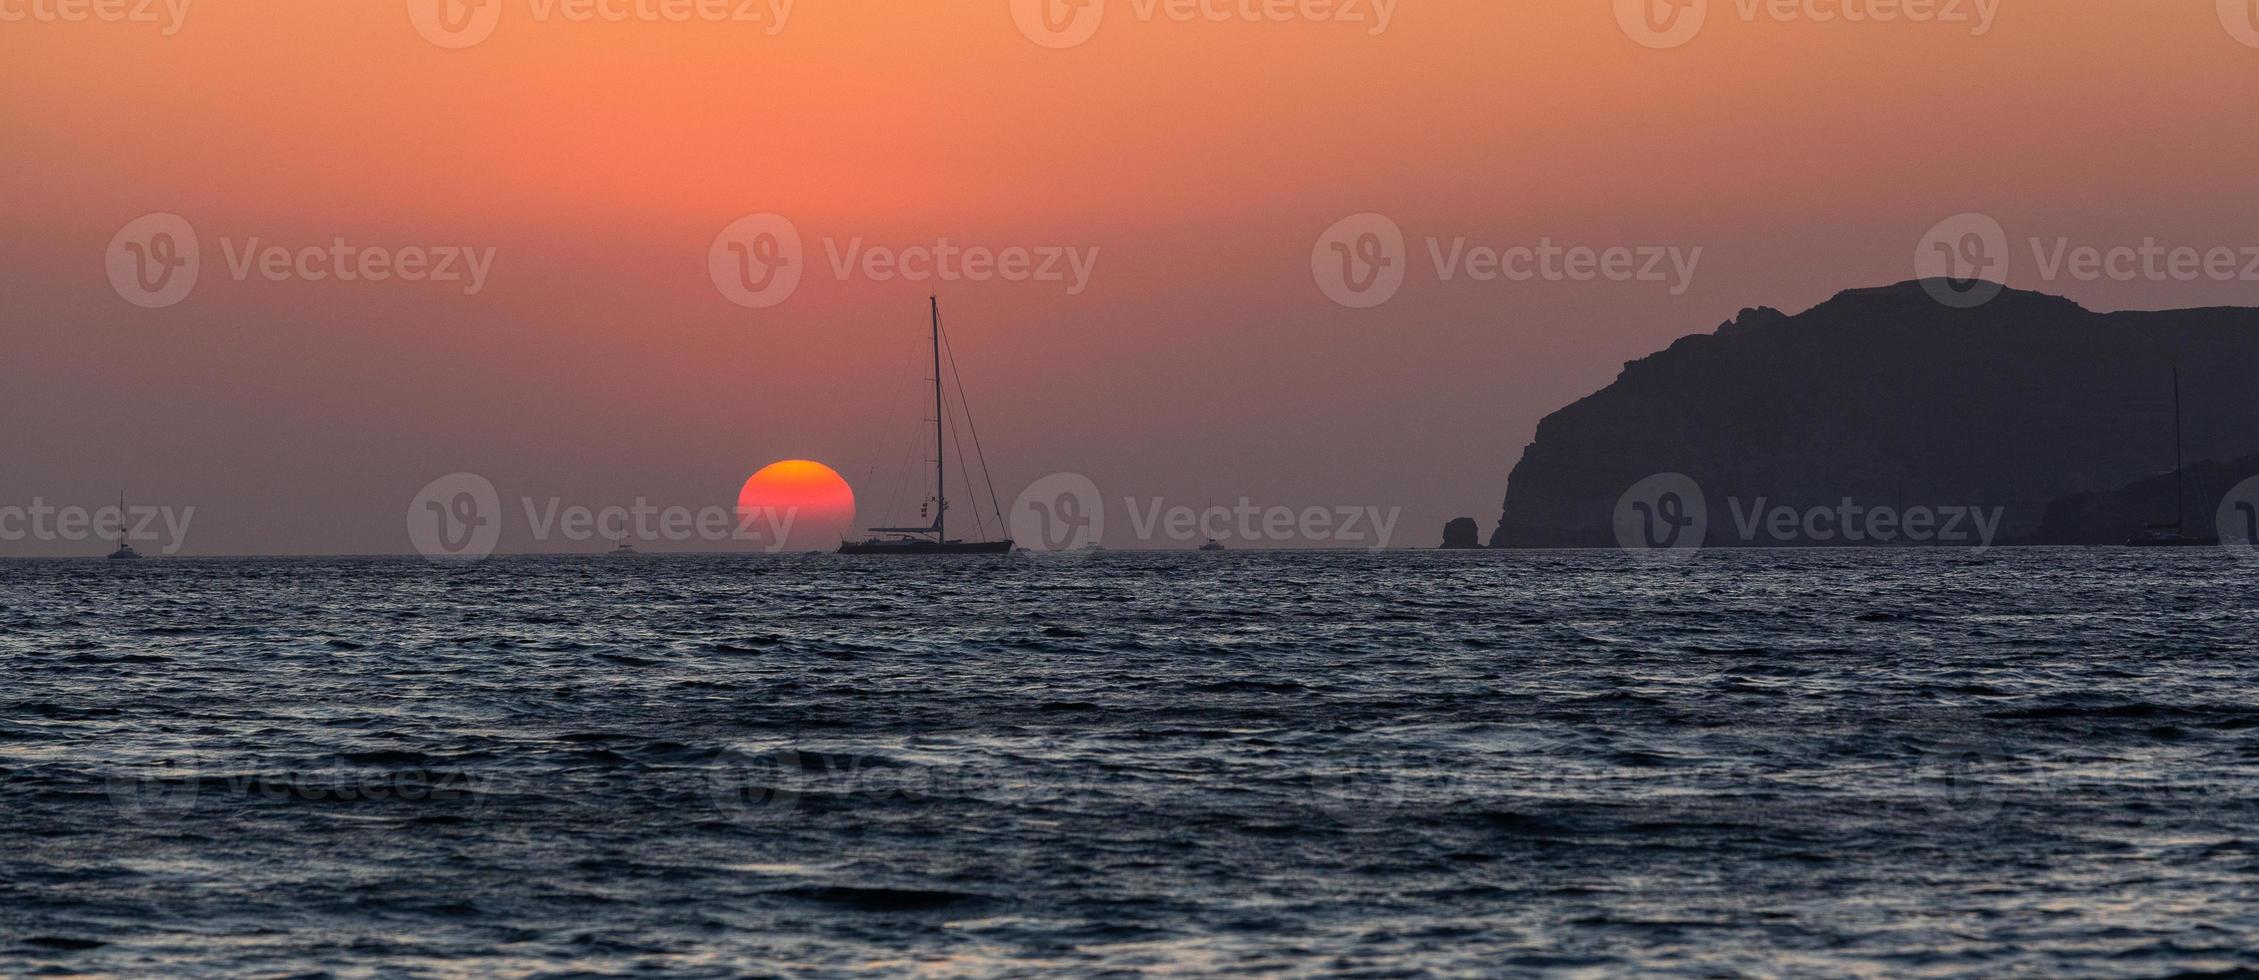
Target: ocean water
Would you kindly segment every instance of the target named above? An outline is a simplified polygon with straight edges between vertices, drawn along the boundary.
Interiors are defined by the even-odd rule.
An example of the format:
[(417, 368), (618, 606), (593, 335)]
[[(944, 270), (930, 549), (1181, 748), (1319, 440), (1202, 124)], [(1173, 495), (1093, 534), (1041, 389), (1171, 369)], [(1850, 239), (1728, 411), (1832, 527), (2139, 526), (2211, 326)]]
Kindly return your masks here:
[(1137, 554), (915, 562), (808, 557), (504, 559), (458, 568), (399, 559), (0, 563), (0, 974), (793, 975), (1155, 973), (1917, 976), (2031, 974), (2146, 977), (2259, 966), (2259, 568), (2212, 549), (2159, 553), (2106, 550), (1712, 552), (1673, 566), (1613, 553)]

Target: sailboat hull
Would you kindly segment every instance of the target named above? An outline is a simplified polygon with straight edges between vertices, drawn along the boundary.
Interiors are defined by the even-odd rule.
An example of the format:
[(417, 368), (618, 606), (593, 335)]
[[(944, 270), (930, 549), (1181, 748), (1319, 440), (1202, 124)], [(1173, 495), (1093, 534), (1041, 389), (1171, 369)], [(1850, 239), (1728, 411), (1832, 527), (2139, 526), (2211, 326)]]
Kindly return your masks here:
[(954, 541), (943, 543), (928, 541), (873, 541), (843, 543), (838, 553), (849, 555), (891, 555), (914, 556), (945, 555), (981, 555), (1008, 554), (1013, 546), (1013, 541), (973, 542)]
[(2127, 546), (2135, 548), (2193, 547), (2217, 546), (2221, 542), (2216, 538), (2202, 538), (2172, 536), (2168, 537), (2138, 537), (2128, 540)]

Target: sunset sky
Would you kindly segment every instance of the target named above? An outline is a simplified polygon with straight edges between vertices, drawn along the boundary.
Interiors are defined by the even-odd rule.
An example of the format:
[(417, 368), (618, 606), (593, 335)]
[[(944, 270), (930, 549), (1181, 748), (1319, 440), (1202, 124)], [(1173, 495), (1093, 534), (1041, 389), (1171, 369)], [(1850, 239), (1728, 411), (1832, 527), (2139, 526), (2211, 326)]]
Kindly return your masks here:
[[(58, 21), (51, 0), (0, 0), (0, 191), (8, 218), (0, 265), (0, 504), (132, 502), (197, 509), (184, 554), (402, 553), (402, 511), (429, 480), (460, 471), (489, 477), (509, 503), (505, 550), (589, 550), (526, 539), (517, 500), (727, 507), (751, 472), (777, 459), (818, 459), (882, 500), (919, 414), (927, 294), (939, 293), (1002, 498), (1053, 472), (1086, 474), (1109, 498), (1109, 545), (1177, 547), (1133, 540), (1121, 500), (1403, 509), (1395, 546), (1433, 546), (1451, 516), (1495, 523), (1508, 472), (1542, 416), (1609, 383), (1623, 364), (1758, 304), (1799, 311), (1841, 290), (1912, 278), (1915, 247), (1941, 218), (1973, 210), (1999, 219), (2012, 240), (2009, 280), (2103, 309), (2259, 304), (2259, 282), (2041, 281), (2028, 241), (2259, 247), (2250, 186), (2259, 158), (2245, 104), (2259, 75), (2259, 26), (2239, 34), (2214, 0), (1961, 0), (1946, 22), (1818, 21), (1712, 0), (1699, 34), (1676, 48), (1639, 43), (1609, 0), (1415, 0), (1345, 8), (1216, 1), (1188, 21), (1138, 0), (1107, 0), (1087, 41), (1054, 49), (1029, 36), (1008, 0), (761, 0), (759, 21), (643, 20), (633, 0), (607, 0), (626, 20), (578, 22), (547, 0), (501, 0), (490, 38), (453, 50), (425, 36), (402, 0), (194, 0), (178, 23)], [(1427, 244), (1701, 249), (1686, 282), (1440, 282)], [(484, 283), (237, 279), (229, 259), (250, 244), (323, 247), (340, 238), (356, 248), (463, 246), (493, 255)], [(831, 250), (928, 245), (1095, 252), (1085, 282), (930, 282), (834, 273)], [(1389, 217), (1409, 241), (1402, 290), (1367, 310), (1335, 304), (1313, 279), (1313, 248), (1336, 221), (1368, 211)], [(200, 241), (200, 278), (179, 303), (150, 310), (121, 299), (104, 265), (113, 236), (145, 214), (179, 214)], [(748, 309), (716, 288), (708, 256), (725, 227), (761, 212), (784, 216), (804, 241), (800, 284), (781, 303)], [(0, 541), (0, 554), (88, 554), (81, 543)], [(1263, 18), (1271, 10), (1331, 10), (1363, 19)]]

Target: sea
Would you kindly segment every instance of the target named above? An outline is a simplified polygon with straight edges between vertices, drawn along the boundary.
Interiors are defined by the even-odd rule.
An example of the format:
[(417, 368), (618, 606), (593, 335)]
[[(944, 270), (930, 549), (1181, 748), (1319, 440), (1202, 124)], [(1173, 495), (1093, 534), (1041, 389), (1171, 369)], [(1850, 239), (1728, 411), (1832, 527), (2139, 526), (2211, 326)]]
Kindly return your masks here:
[(2221, 549), (1806, 550), (1643, 555), (1609, 552), (1092, 553), (922, 560), (792, 556), (521, 557), (445, 566), (410, 558), (0, 562), (0, 975), (41, 976), (1276, 976), (2204, 976), (2259, 967), (2259, 567)]

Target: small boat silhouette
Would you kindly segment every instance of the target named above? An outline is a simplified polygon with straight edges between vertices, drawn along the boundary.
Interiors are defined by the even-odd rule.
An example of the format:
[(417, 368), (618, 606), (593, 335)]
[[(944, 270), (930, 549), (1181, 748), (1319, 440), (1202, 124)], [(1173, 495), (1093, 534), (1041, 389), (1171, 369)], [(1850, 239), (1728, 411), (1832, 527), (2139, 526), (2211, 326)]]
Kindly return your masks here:
[(107, 559), (111, 561), (134, 560), (144, 557), (126, 541), (127, 514), (124, 497), (121, 491), (119, 505), (120, 523), (116, 549), (107, 555)]
[(2184, 498), (2185, 469), (2182, 444), (2182, 413), (2179, 377), (2177, 367), (2172, 372), (2174, 416), (2175, 480), (2175, 518), (2171, 523), (2151, 523), (2127, 541), (2128, 547), (2190, 547), (2219, 545), (2219, 538), (2188, 535), (2185, 524)]

